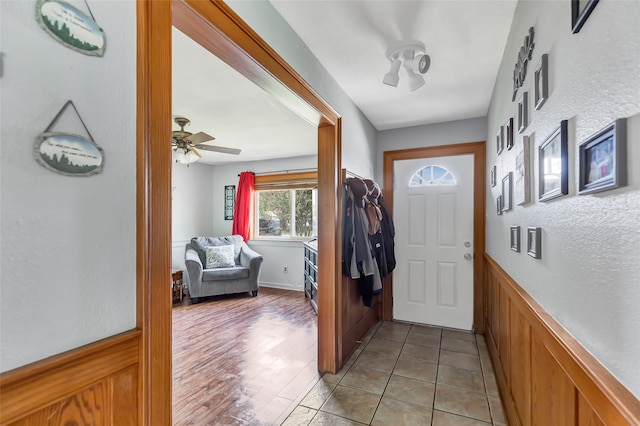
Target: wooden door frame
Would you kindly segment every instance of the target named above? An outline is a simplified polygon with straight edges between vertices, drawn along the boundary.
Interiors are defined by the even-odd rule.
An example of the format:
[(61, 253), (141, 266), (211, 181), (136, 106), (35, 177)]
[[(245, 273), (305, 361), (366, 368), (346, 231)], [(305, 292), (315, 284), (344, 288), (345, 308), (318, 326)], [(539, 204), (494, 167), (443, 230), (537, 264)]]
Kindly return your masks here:
[[(484, 274), (484, 266), (483, 255), (485, 250), (486, 228), (486, 219), (485, 215), (486, 201), (486, 142), (481, 141), (458, 144), (387, 151), (383, 152), (383, 195), (390, 211), (393, 216), (394, 161), (398, 161), (425, 158), (471, 154), (474, 156), (474, 206), (473, 210), (474, 222), (474, 268), (473, 281), (474, 297), (473, 328), (476, 333), (484, 333), (483, 311), (484, 307), (484, 301), (482, 281)], [(393, 319), (393, 288), (392, 273), (385, 280), (383, 288), (382, 318), (389, 321)]]
[(220, 1), (178, 0), (166, 1), (145, 0), (137, 2), (137, 124), (137, 306), (137, 327), (143, 332), (140, 347), (140, 423), (150, 425), (171, 425), (171, 304), (169, 291), (171, 255), (171, 158), (166, 138), (171, 130), (171, 68), (172, 24), (239, 72), (318, 127), (318, 141), (319, 253), (319, 275), (322, 280), (322, 291), (318, 295), (318, 370), (336, 373), (338, 366), (340, 337), (338, 333), (340, 296), (336, 286), (340, 282), (341, 234), (340, 223), (341, 117), (327, 102), (229, 7)]

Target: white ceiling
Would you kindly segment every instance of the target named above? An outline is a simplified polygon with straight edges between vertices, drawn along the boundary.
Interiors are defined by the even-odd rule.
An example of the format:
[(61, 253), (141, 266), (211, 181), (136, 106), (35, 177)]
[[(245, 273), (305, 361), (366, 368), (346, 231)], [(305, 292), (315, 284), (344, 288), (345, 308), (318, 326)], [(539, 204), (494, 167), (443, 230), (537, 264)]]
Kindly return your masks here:
[[(344, 1), (310, 0), (269, 0), (347, 94), (378, 130), (382, 130), (485, 116), (510, 28), (517, 0)], [(216, 137), (210, 144), (243, 149), (239, 156), (201, 151), (203, 164), (220, 164), (236, 161), (249, 161), (317, 154), (316, 128), (288, 109), (213, 55), (174, 28), (173, 38), (173, 114), (191, 119), (191, 126), (185, 129), (194, 133), (202, 131)], [(424, 76), (426, 84), (412, 93), (408, 90), (406, 74), (401, 70), (398, 88), (382, 84), (382, 78), (389, 69), (388, 51), (399, 45), (416, 42), (423, 44), (431, 59), (431, 67)]]

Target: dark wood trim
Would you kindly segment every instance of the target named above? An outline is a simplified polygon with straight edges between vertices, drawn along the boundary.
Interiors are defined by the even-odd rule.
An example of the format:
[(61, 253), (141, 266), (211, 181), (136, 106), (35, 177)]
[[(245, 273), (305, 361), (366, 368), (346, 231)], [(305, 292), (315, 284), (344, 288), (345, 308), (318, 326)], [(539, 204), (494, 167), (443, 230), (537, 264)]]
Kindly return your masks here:
[[(510, 424), (545, 424), (543, 419), (547, 418), (576, 420), (576, 424), (640, 424), (640, 401), (628, 390), (485, 252), (486, 274), (483, 284), (486, 290), (488, 308), (485, 316), (488, 347), (496, 372), (496, 376)], [(553, 400), (549, 400), (549, 390), (555, 391)]]
[(141, 424), (156, 425), (170, 425), (171, 421), (171, 300), (168, 290), (171, 272), (171, 156), (166, 144), (167, 136), (171, 130), (171, 56), (172, 39), (171, 28), (171, 2), (146, 0), (137, 3), (137, 156), (136, 162), (137, 216), (137, 327), (142, 331), (139, 391), (140, 410), (139, 419)]
[[(142, 332), (136, 330), (120, 334), (4, 373), (0, 377), (0, 424), (4, 425), (12, 423), (44, 409), (48, 406), (63, 399), (71, 397), (96, 384), (101, 382), (123, 370), (137, 366), (139, 361), (139, 343)], [(134, 418), (136, 407), (132, 407)], [(107, 416), (112, 413), (102, 413)]]
[[(474, 158), (474, 300), (473, 327), (476, 333), (484, 333), (483, 311), (484, 299), (482, 282), (484, 275), (484, 263), (481, 253), (485, 252), (486, 224), (485, 212), (486, 196), (486, 145), (485, 141), (458, 144), (388, 151), (383, 152), (383, 186), (382, 193), (393, 216), (393, 186), (394, 162), (403, 160), (472, 154)], [(393, 287), (392, 276), (388, 275), (383, 283), (382, 320), (393, 320)]]

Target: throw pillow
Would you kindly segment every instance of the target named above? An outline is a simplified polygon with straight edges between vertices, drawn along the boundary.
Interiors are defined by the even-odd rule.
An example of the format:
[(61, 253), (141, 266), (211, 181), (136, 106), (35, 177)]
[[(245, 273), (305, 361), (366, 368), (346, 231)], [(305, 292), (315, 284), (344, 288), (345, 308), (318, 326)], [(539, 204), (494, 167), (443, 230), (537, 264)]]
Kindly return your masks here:
[(206, 252), (206, 269), (235, 267), (234, 254), (234, 245), (224, 245), (222, 246), (209, 246), (205, 248)]

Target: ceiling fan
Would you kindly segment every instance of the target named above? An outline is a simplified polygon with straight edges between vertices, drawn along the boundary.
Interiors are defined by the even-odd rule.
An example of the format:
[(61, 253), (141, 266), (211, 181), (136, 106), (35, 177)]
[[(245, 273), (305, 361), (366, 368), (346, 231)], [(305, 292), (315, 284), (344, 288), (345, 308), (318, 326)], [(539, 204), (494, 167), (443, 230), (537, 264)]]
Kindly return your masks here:
[(187, 164), (197, 161), (201, 156), (197, 149), (209, 151), (218, 152), (236, 155), (240, 154), (241, 149), (210, 145), (205, 145), (204, 143), (215, 139), (215, 138), (203, 132), (193, 134), (184, 130), (185, 125), (190, 124), (190, 120), (184, 117), (175, 117), (174, 122), (180, 126), (180, 130), (176, 131), (172, 131), (172, 141), (173, 157), (176, 162)]

